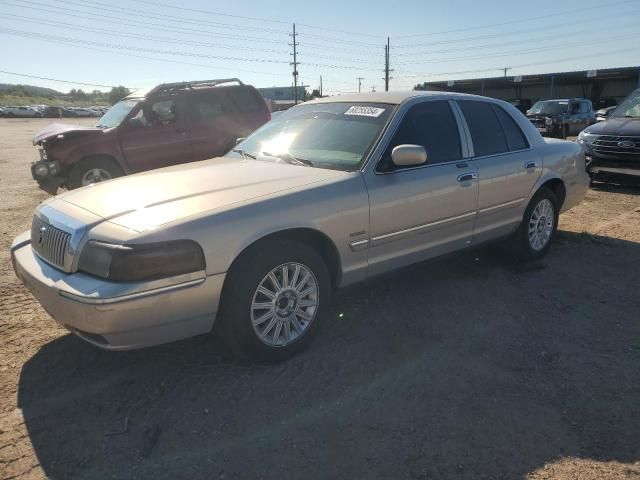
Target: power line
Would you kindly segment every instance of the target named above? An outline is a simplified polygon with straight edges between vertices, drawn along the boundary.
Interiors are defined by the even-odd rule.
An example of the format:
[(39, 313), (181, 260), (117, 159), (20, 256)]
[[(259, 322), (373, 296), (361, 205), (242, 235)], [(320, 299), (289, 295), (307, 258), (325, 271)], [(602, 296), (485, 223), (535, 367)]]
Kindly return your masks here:
[(128, 50), (176, 56), (193, 57), (233, 61), (282, 64), (288, 63), (287, 61), (258, 58), (236, 57), (216, 55), (204, 54), (192, 52), (178, 51), (147, 48), (129, 45), (112, 44), (68, 37), (65, 37), (11, 29), (0, 28), (0, 32), (12, 35), (47, 40), (56, 40), (71, 43), (87, 44), (104, 48)]
[[(116, 88), (116, 86), (90, 83), (81, 82), (65, 80), (57, 79), (53, 78), (36, 76), (27, 74), (20, 73), (1, 70), (0, 69), (0, 73), (5, 74), (27, 78), (37, 79), (69, 84), (88, 86), (106, 88)], [(129, 88), (128, 86), (124, 88)]]
[(215, 43), (192, 41), (152, 35), (136, 34), (109, 29), (105, 29), (96, 27), (83, 27), (75, 24), (57, 21), (51, 21), (16, 15), (0, 13), (0, 17), (15, 19), (20, 21), (50, 26), (86, 32), (94, 33), (99, 32), (112, 35), (145, 40), (157, 41), (174, 44), (231, 49), (258, 51), (269, 53), (285, 54), (289, 52), (284, 50), (264, 49), (248, 46), (234, 46)]
[(491, 24), (487, 24), (478, 26), (455, 29), (436, 32), (414, 34), (398, 35), (394, 36), (394, 38), (406, 38), (431, 36), (459, 32), (482, 29), (508, 25), (515, 23), (520, 23), (547, 18), (554, 17), (565, 14), (572, 14), (572, 16), (583, 11), (588, 10), (604, 8), (609, 8), (616, 5), (628, 3), (636, 3), (638, 0), (621, 0), (619, 1), (603, 5), (602, 4), (589, 7), (581, 6), (577, 12), (575, 8), (550, 14), (546, 14), (541, 16), (521, 18), (514, 20)]

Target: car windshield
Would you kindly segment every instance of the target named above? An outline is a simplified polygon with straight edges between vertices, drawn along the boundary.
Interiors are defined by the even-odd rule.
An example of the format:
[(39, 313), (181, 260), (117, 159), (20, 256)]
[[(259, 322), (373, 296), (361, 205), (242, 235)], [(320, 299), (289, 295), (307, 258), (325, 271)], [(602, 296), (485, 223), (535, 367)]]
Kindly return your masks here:
[(529, 111), (530, 114), (544, 114), (555, 115), (568, 112), (568, 101), (537, 101), (532, 107)]
[(267, 161), (275, 161), (300, 164), (315, 167), (349, 171), (356, 170), (367, 156), (390, 117), (395, 106), (387, 104), (361, 103), (335, 103), (304, 104), (294, 107), (273, 119), (236, 146), (228, 155), (233, 156), (241, 156)]
[(139, 102), (139, 100), (123, 100), (112, 106), (101, 118), (95, 126), (99, 128), (110, 128), (117, 127), (129, 113)]
[(621, 117), (640, 118), (640, 88), (630, 95), (611, 113), (610, 117)]

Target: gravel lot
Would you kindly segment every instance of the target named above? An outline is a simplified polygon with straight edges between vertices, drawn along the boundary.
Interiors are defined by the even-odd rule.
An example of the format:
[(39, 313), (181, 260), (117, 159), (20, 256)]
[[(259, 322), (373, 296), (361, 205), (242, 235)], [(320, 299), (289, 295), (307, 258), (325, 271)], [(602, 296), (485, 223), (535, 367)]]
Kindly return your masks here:
[[(29, 140), (48, 120), (0, 120), (0, 233), (0, 478), (110, 478), (272, 479), (431, 479), (450, 478), (605, 479), (640, 478), (640, 191), (604, 185), (591, 190), (584, 203), (561, 217), (561, 235), (544, 261), (520, 266), (504, 258), (498, 245), (407, 269), (338, 293), (333, 314), (308, 352), (276, 367), (237, 365), (219, 341), (204, 337), (138, 352), (112, 353), (96, 349), (59, 328), (13, 276), (8, 250), (14, 236), (28, 228), (34, 207), (46, 197), (31, 180), (28, 165), (37, 155)], [(82, 119), (77, 123), (92, 124), (96, 119)]]

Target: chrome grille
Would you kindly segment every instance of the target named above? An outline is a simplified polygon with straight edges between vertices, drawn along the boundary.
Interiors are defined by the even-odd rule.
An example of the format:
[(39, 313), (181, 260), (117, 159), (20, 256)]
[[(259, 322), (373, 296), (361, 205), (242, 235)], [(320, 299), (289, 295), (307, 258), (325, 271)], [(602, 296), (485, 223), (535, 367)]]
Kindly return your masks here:
[(65, 268), (64, 267), (65, 254), (71, 237), (71, 234), (50, 225), (34, 215), (32, 222), (31, 235), (32, 247), (40, 257), (49, 263), (61, 269)]
[(616, 156), (622, 160), (640, 160), (640, 136), (621, 136), (601, 135), (595, 140), (593, 142), (591, 146), (594, 153), (596, 154)]

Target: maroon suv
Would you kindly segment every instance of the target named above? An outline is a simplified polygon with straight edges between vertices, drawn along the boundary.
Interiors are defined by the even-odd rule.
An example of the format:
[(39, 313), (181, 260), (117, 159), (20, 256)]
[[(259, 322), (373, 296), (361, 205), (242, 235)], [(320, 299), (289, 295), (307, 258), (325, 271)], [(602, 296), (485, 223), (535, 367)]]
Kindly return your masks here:
[(33, 144), (40, 146), (41, 159), (31, 167), (33, 177), (43, 189), (54, 194), (61, 185), (71, 189), (131, 173), (220, 156), (232, 148), (239, 137), (244, 137), (270, 119), (270, 113), (264, 101), (256, 89), (236, 79), (216, 80), (168, 84), (163, 84), (143, 93), (135, 92), (116, 104), (100, 119), (95, 127), (88, 127), (52, 124), (34, 136)]

